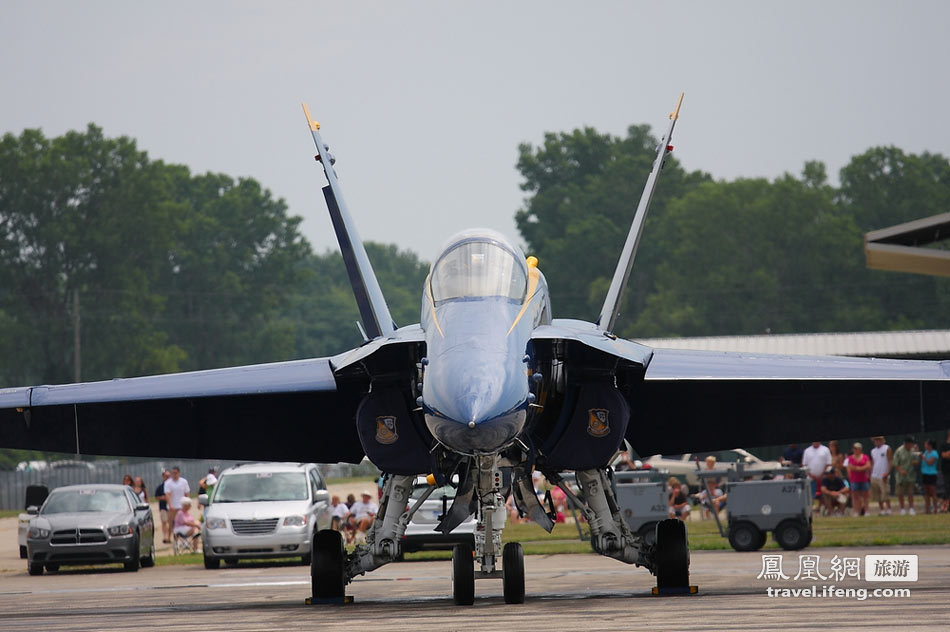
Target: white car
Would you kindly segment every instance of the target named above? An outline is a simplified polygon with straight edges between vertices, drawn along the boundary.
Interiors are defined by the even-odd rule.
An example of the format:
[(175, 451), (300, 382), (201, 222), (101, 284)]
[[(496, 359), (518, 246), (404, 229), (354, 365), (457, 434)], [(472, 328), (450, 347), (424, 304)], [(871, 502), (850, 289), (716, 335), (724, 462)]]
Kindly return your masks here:
[[(474, 536), (476, 525), (475, 516), (471, 515), (463, 522), (447, 535), (435, 530), (444, 512), (451, 507), (455, 497), (456, 490), (453, 485), (446, 485), (433, 491), (413, 516), (401, 541), (401, 554), (423, 550), (451, 550), (455, 544), (467, 544), (474, 547)], [(425, 493), (429, 486), (424, 476), (416, 479), (411, 495), (410, 506)], [(505, 510), (503, 506), (495, 521), (495, 528), (500, 530), (506, 517)], [(452, 482), (457, 486), (457, 476)]]
[(667, 471), (669, 476), (675, 476), (685, 483), (692, 489), (699, 489), (700, 483), (697, 472), (705, 468), (705, 460), (708, 455), (716, 456), (716, 470), (735, 469), (737, 463), (742, 463), (746, 472), (754, 475), (757, 471), (776, 469), (782, 467), (778, 461), (764, 461), (740, 448), (732, 449), (708, 452), (671, 455), (653, 455), (644, 461), (644, 465), (648, 465), (652, 468)]
[(206, 506), (202, 531), (204, 562), (207, 569), (218, 569), (222, 560), (229, 564), (236, 564), (240, 558), (275, 558), (302, 557), (302, 564), (310, 565), (313, 532), (330, 527), (329, 493), (315, 463), (258, 463), (235, 466), (222, 472), (210, 498), (203, 494), (199, 496), (199, 503)]

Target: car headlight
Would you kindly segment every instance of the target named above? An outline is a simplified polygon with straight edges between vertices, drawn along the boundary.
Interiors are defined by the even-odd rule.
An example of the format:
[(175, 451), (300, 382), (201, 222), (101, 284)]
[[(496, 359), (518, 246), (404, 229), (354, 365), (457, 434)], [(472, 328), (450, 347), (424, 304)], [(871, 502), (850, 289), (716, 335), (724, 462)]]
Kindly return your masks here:
[(301, 527), (306, 526), (307, 522), (307, 516), (299, 515), (295, 515), (291, 516), (284, 517), (283, 525), (290, 527)]
[(206, 527), (210, 530), (217, 529), (223, 529), (227, 526), (225, 518), (208, 518), (205, 522)]
[(34, 526), (29, 528), (28, 534), (29, 538), (38, 539), (43, 539), (48, 538), (51, 530)]
[(134, 532), (131, 526), (127, 524), (122, 525), (117, 525), (108, 527), (107, 531), (110, 536), (125, 536), (130, 535)]

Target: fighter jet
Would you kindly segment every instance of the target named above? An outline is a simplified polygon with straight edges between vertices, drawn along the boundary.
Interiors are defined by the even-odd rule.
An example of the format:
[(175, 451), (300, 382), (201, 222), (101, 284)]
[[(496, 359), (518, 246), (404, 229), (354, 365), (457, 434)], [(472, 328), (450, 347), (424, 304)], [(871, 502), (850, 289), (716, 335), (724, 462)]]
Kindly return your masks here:
[[(669, 153), (682, 99), (680, 95), (660, 143), (600, 314), (593, 322), (553, 318), (547, 283), (536, 258), (526, 256), (515, 243), (494, 231), (474, 228), (451, 237), (433, 263), (421, 292), (421, 323), (397, 328), (345, 203), (332, 156), (306, 106), (304, 110), (326, 181), (323, 191), (360, 312), (365, 344), (333, 357), (88, 383), (0, 389), (0, 446), (108, 455), (358, 462), (366, 455), (385, 474), (380, 509), (364, 543), (347, 553), (339, 531), (317, 530), (312, 539), (312, 597), (317, 602), (343, 600), (347, 583), (398, 558), (405, 527), (432, 490), (456, 480), (459, 489), (437, 528), (447, 533), (473, 513), (477, 518), (475, 548), (457, 545), (452, 556), (452, 597), (461, 606), (474, 603), (476, 579), (501, 578), (506, 603), (524, 602), (524, 553), (519, 543), (500, 544), (506, 500), (512, 495), (519, 511), (550, 531), (553, 512), (539, 501), (530, 477), (536, 469), (561, 488), (590, 524), (592, 547), (597, 553), (648, 569), (662, 591), (688, 590), (689, 556), (684, 522), (660, 521), (650, 542), (628, 529), (612, 492), (609, 464), (625, 439), (641, 454), (695, 451), (950, 427), (950, 363), (662, 350), (619, 338), (614, 329), (651, 200)], [(128, 429), (160, 422), (169, 432), (142, 438)], [(410, 492), (418, 475), (428, 475), (430, 492), (411, 502)], [(578, 493), (563, 477), (573, 471)]]

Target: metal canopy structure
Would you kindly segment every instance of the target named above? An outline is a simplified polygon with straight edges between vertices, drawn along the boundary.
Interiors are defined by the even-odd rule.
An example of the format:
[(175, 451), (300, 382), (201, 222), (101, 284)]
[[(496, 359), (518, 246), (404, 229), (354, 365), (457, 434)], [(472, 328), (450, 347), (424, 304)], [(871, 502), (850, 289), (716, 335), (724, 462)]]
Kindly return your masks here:
[(929, 217), (869, 232), (865, 236), (866, 267), (873, 269), (897, 271), (931, 275), (950, 276), (950, 250), (926, 247), (950, 239), (950, 212)]
[(950, 330), (924, 330), (920, 331), (896, 331), (841, 333), (786, 334), (645, 339), (637, 341), (654, 348), (789, 355), (825, 355), (906, 359), (950, 359)]

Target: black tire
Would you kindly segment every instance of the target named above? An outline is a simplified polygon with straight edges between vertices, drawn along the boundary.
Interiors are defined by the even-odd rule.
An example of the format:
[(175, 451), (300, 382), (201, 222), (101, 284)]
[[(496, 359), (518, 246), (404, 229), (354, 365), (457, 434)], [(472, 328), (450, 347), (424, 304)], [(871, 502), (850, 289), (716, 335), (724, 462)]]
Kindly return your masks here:
[(140, 559), (141, 567), (144, 568), (150, 568), (155, 566), (155, 555), (154, 536), (150, 546), (148, 555)]
[(521, 543), (509, 542), (504, 545), (503, 552), (503, 589), (505, 604), (522, 604), (525, 600), (525, 575), (523, 551)]
[(59, 570), (60, 566), (59, 564), (51, 563), (47, 564), (45, 564), (45, 568), (47, 572), (56, 572)]
[(746, 521), (737, 521), (729, 528), (729, 542), (733, 549), (740, 552), (755, 551), (760, 549), (764, 544), (764, 533), (757, 526), (750, 522)]
[(40, 563), (28, 563), (28, 571), (29, 575), (36, 576), (43, 574), (43, 565)]
[(452, 556), (452, 576), (453, 598), (456, 605), (474, 605), (475, 588), (473, 551), (470, 545), (463, 544), (454, 545)]
[(134, 557), (133, 559), (128, 561), (123, 564), (124, 570), (127, 572), (138, 572), (140, 565), (140, 561), (138, 554), (140, 547), (138, 539), (138, 536), (136, 536), (132, 549)]
[(25, 546), (19, 546), (19, 554), (21, 559), (26, 559), (28, 558), (28, 554), (27, 547)]
[(773, 537), (780, 547), (786, 550), (799, 550), (805, 548), (809, 542), (808, 534), (809, 530), (805, 524), (797, 520), (786, 520), (779, 524), (773, 532)]
[(661, 521), (657, 524), (655, 554), (657, 587), (661, 589), (666, 588), (685, 588), (689, 586), (689, 553), (686, 527), (685, 523), (677, 519), (669, 519)]
[(220, 568), (220, 558), (209, 557), (206, 552), (203, 556), (204, 568), (210, 570), (215, 570)]
[(656, 539), (656, 522), (648, 522), (640, 527), (638, 533), (641, 539), (649, 546), (655, 545)]
[(761, 531), (761, 535), (759, 540), (758, 545), (756, 550), (761, 550), (759, 549), (763, 548), (767, 541), (767, 532), (765, 531)]
[(345, 579), (344, 574), (345, 554), (342, 536), (340, 532), (331, 530), (320, 530), (314, 534), (311, 551), (312, 559), (311, 569), (312, 595), (314, 599), (330, 599), (343, 598), (345, 594)]
[(311, 566), (312, 564), (312, 554), (309, 553), (304, 555), (301, 558), (301, 565), (306, 566)]

